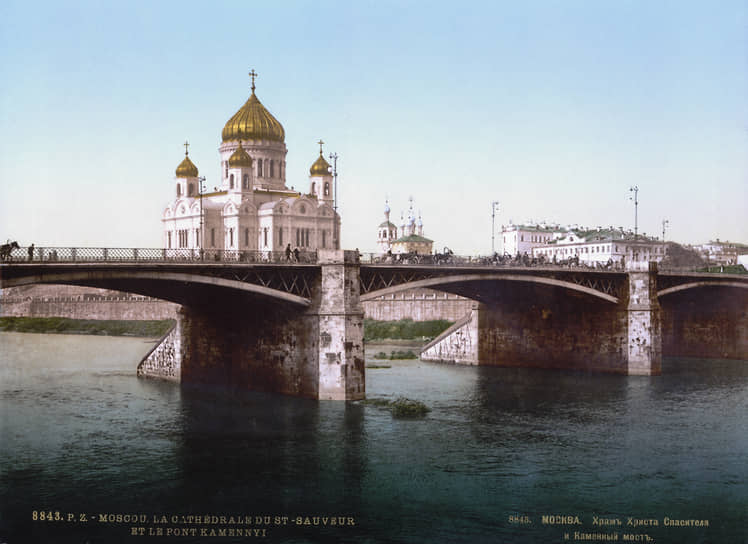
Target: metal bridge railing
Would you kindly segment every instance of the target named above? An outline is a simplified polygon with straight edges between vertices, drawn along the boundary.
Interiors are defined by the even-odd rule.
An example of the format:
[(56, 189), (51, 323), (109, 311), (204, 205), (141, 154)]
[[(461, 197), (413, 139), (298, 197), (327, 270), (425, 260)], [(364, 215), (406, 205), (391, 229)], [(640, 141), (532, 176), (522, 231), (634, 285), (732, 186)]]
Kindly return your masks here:
[[(299, 250), (298, 255), (294, 252), (289, 255), (284, 251), (197, 249), (62, 247), (36, 247), (32, 248), (8, 244), (0, 245), (0, 262), (67, 263), (132, 262), (155, 263), (161, 262), (210, 263), (305, 264), (317, 264), (317, 250)], [(555, 269), (563, 268), (584, 271), (611, 271), (624, 272), (634, 264), (644, 266), (648, 263), (631, 263), (626, 268), (620, 263), (601, 263), (589, 264), (574, 258), (554, 262), (539, 258), (500, 256), (461, 256), (446, 252), (432, 255), (404, 254), (385, 255), (374, 253), (362, 253), (359, 260), (362, 264), (385, 265), (410, 265), (421, 266), (436, 265), (466, 267), (484, 267), (489, 266), (510, 269), (522, 268)], [(735, 273), (732, 268), (724, 266), (722, 270), (702, 266), (680, 267), (669, 266), (665, 263), (658, 263), (659, 272)]]
[(317, 262), (317, 252), (306, 250), (291, 254), (287, 256), (285, 251), (270, 251), (199, 249), (126, 248), (64, 247), (11, 247), (0, 245), (0, 262), (66, 263), (132, 262), (155, 263), (159, 262), (214, 263), (224, 263), (313, 264)]
[[(384, 255), (380, 253), (364, 253), (359, 256), (361, 264), (386, 265), (438, 265), (464, 267), (484, 267), (488, 266), (509, 269), (523, 268), (556, 269), (562, 268), (583, 271), (601, 271), (624, 272), (634, 270), (647, 270), (651, 263), (644, 261), (630, 262), (626, 265), (620, 262), (600, 263), (589, 263), (574, 257), (563, 260), (554, 261), (543, 258), (534, 258), (527, 256), (513, 257), (506, 255), (480, 256), (464, 256), (446, 253), (427, 254), (421, 255), (413, 253)], [(663, 262), (656, 263), (659, 272), (677, 273), (684, 272), (713, 273), (735, 273), (734, 268), (722, 267), (688, 266), (676, 266)]]

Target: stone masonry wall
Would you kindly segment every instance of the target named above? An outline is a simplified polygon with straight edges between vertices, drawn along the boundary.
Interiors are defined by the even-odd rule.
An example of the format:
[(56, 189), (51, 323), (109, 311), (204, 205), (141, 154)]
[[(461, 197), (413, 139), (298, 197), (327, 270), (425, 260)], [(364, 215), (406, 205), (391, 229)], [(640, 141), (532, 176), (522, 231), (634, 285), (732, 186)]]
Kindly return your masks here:
[(678, 357), (722, 358), (748, 360), (748, 293), (746, 289), (710, 287), (686, 290), (661, 297), (662, 316), (663, 356)]
[(178, 305), (157, 299), (122, 292), (91, 288), (61, 285), (37, 285), (3, 289), (0, 298), (0, 317), (62, 317), (74, 319), (123, 320), (159, 320), (175, 318)]
[(627, 305), (627, 332), (628, 340), (627, 359), (627, 375), (659, 375), (661, 371), (662, 349), (661, 314), (656, 292), (656, 267), (651, 271), (630, 271), (628, 275), (628, 300), (624, 301)]
[(218, 304), (214, 310), (207, 308), (195, 309), (184, 307), (180, 310), (177, 320), (182, 333), (182, 382), (188, 384), (210, 385), (247, 390), (265, 391), (312, 398), (318, 398), (318, 377), (316, 343), (318, 327), (316, 316), (307, 314), (304, 310), (262, 300), (257, 300), (245, 306), (226, 307)]
[(494, 304), (486, 304), (479, 313), (479, 365), (524, 366), (548, 368), (563, 368), (620, 373), (627, 373), (627, 312), (619, 306), (587, 295), (539, 285), (525, 285), (502, 291), (501, 300)]
[(423, 321), (443, 319), (450, 321), (457, 321), (466, 315), (472, 307), (472, 301), (460, 296), (429, 289), (413, 289), (383, 296), (362, 303), (364, 314), (366, 318), (382, 321), (395, 321), (408, 318), (417, 321)]
[(144, 357), (138, 366), (137, 371), (137, 376), (142, 377), (155, 378), (178, 382), (181, 381), (181, 328), (175, 324), (156, 344), (152, 350)]
[(458, 320), (450, 327), (421, 349), (420, 358), (425, 361), (446, 362), (461, 364), (478, 365), (478, 306), (476, 302), (469, 313)]
[(360, 299), (360, 278), (357, 252), (320, 250), (318, 253), (321, 266), (321, 279), (318, 304), (319, 325), (318, 354), (319, 381), (318, 398), (330, 400), (352, 400), (365, 398), (365, 361), (363, 335), (363, 311)]

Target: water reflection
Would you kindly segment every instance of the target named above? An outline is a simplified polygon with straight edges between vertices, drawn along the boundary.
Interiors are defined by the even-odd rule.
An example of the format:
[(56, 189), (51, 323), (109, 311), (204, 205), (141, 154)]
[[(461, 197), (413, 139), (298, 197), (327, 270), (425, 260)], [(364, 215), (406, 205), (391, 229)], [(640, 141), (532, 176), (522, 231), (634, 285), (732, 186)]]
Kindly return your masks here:
[(539, 524), (530, 531), (509, 523), (508, 514), (565, 514), (655, 517), (708, 518), (716, 521), (709, 531), (659, 531), (657, 542), (735, 542), (745, 540), (743, 505), (748, 501), (748, 468), (741, 461), (748, 452), (748, 364), (734, 361), (668, 360), (660, 377), (631, 377), (529, 369), (443, 365), (413, 361), (389, 361), (390, 368), (367, 370), (368, 397), (409, 397), (426, 403), (432, 410), (423, 420), (395, 420), (387, 410), (363, 403), (322, 402), (260, 393), (234, 393), (134, 378), (134, 362), (147, 347), (134, 341), (109, 346), (80, 338), (73, 356), (63, 353), (64, 342), (38, 341), (33, 348), (0, 351), (0, 540), (14, 544), (30, 534), (38, 541), (84, 542), (128, 541), (122, 527), (41, 526), (30, 522), (28, 513), (37, 508), (174, 514), (351, 515), (358, 521), (355, 530), (309, 527), (279, 528), (268, 541), (325, 542), (533, 542), (558, 540), (560, 529)]

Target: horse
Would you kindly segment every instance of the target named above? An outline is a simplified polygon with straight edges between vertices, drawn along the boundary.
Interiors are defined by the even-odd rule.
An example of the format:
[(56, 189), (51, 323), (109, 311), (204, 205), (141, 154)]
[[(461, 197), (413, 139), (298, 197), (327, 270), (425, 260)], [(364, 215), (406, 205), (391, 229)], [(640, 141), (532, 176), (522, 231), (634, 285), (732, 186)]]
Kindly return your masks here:
[(453, 252), (449, 248), (445, 246), (443, 253), (434, 253), (433, 260), (434, 264), (453, 264)]
[(19, 249), (19, 244), (15, 241), (0, 245), (0, 260), (4, 261), (9, 258), (12, 260), (12, 254), (13, 249)]

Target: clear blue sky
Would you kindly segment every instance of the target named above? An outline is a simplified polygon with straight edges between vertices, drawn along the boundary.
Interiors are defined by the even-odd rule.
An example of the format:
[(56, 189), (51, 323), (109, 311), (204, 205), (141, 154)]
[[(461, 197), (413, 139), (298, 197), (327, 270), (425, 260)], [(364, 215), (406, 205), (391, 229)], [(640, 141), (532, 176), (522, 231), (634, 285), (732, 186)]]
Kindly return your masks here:
[(308, 168), (317, 156), (319, 137), (339, 156), (339, 191), (344, 247), (372, 249), (386, 196), (397, 224), (411, 194), (424, 219), (426, 236), (461, 253), (489, 252), (491, 241), (491, 200), (501, 202), (496, 224), (529, 220), (633, 228), (634, 210), (628, 188), (639, 185), (639, 232), (660, 233), (662, 219), (670, 220), (667, 238), (692, 244), (716, 238), (748, 242), (748, 9), (745, 2), (624, 1), (460, 2), (372, 1), (204, 2), (5, 2), (0, 5), (0, 240), (17, 239), (21, 244), (159, 247), (161, 240), (160, 212), (173, 196), (174, 170), (182, 158), (185, 138), (191, 142), (190, 154), (209, 186), (218, 185), (220, 129), (249, 96), (249, 69), (258, 71), (257, 95), (286, 129), (288, 186), (308, 189)]

